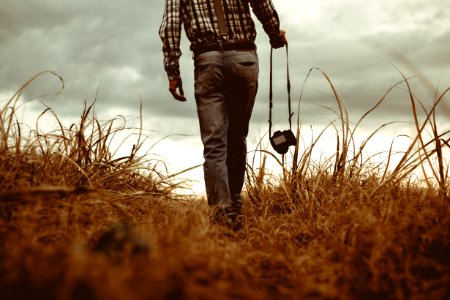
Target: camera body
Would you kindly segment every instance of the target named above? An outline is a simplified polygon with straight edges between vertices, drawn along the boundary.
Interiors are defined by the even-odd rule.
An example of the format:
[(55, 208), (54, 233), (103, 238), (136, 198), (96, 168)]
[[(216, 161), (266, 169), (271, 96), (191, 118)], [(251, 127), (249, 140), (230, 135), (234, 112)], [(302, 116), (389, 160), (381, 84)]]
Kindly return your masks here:
[(289, 146), (295, 146), (297, 142), (296, 138), (292, 131), (290, 130), (287, 130), (283, 131), (276, 131), (270, 139), (270, 142), (272, 146), (279, 154), (283, 154), (287, 153)]

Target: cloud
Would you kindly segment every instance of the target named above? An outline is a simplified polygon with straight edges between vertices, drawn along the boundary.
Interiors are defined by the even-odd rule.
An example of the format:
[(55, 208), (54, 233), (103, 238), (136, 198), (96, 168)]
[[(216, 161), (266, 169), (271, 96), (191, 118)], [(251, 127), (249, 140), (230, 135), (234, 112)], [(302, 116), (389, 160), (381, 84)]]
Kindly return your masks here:
[[(93, 99), (98, 92), (100, 105), (117, 108), (134, 106), (137, 108), (141, 97), (150, 102), (153, 97), (161, 98), (159, 90), (165, 75), (162, 69), (162, 58), (160, 42), (157, 38), (156, 19), (161, 20), (162, 8), (155, 9), (146, 1), (134, 1), (132, 6), (126, 1), (99, 1), (93, 2), (79, 1), (74, 4), (68, 1), (62, 1), (56, 5), (51, 1), (40, 1), (38, 5), (33, 1), (17, 1), (10, 5), (3, 5), (0, 10), (6, 18), (2, 27), (0, 45), (2, 49), (0, 72), (2, 87), (9, 89), (20, 84), (39, 72), (45, 70), (53, 70), (64, 78), (67, 87), (61, 96), (65, 101), (48, 103), (63, 114), (75, 113), (73, 109), (82, 101)], [(40, 90), (53, 89), (41, 82)], [(37, 94), (35, 90), (29, 90), (29, 94)]]
[[(193, 86), (193, 65), (187, 39), (183, 35), (181, 69), (188, 103), (180, 103), (173, 100), (167, 90), (167, 78), (162, 66), (161, 42), (158, 33), (164, 3), (140, 0), (94, 1), (81, 1), (20, 0), (0, 3), (0, 95), (6, 94), (37, 73), (44, 70), (54, 70), (65, 79), (65, 91), (57, 97), (46, 97), (43, 101), (63, 116), (75, 116), (80, 113), (84, 100), (91, 101), (97, 97), (97, 112), (111, 115), (127, 113), (137, 115), (142, 100), (146, 117), (160, 120), (161, 131), (181, 133), (193, 131), (182, 125), (177, 129), (174, 124), (190, 124), (197, 127)], [(447, 58), (449, 45), (448, 4), (433, 0), (426, 5), (419, 1), (381, 1), (366, 3), (350, 0), (310, 3), (291, 0), (274, 0), (290, 42), (290, 60), (293, 104), (296, 109), (302, 83), (311, 67), (319, 67), (329, 76), (354, 118), (360, 116), (379, 100), (392, 85), (401, 80), (401, 75), (397, 69), (412, 77), (425, 74), (433, 84), (448, 86), (450, 63)], [(322, 118), (334, 118), (319, 105), (336, 107), (329, 84), (316, 70), (308, 80), (303, 96), (302, 114), (309, 123)], [(260, 86), (252, 122), (266, 125), (268, 114), (268, 69), (269, 47), (267, 38), (259, 24), (258, 45), (260, 61)], [(276, 96), (275, 117), (285, 123), (286, 97), (285, 57), (283, 49), (275, 52), (274, 89)], [(408, 118), (407, 103), (404, 91), (397, 89), (383, 106), (381, 116), (395, 119)], [(47, 76), (38, 80), (28, 91), (27, 97), (59, 90), (58, 79)], [(412, 80), (419, 94), (426, 94), (419, 78)], [(36, 102), (32, 109), (43, 109)]]
[[(291, 70), (293, 70), (294, 86), (298, 90), (310, 67), (320, 67), (331, 79), (334, 86), (346, 104), (352, 118), (356, 120), (378, 101), (391, 86), (402, 79), (401, 72), (412, 78), (410, 82), (415, 95), (430, 107), (439, 82), (441, 89), (449, 86), (450, 73), (448, 56), (449, 42), (448, 34), (449, 22), (445, 12), (449, 5), (438, 1), (429, 1), (425, 6), (419, 1), (398, 1), (394, 3), (386, 1), (380, 1), (362, 4), (357, 1), (347, 0), (338, 2), (326, 1), (322, 2), (323, 6), (314, 8), (314, 18), (308, 18), (287, 24), (291, 48)], [(333, 103), (332, 92), (325, 79), (317, 71), (308, 80), (303, 97), (305, 103), (312, 103), (303, 107), (303, 113), (310, 121), (322, 116), (318, 105), (325, 105), (337, 108)], [(390, 93), (385, 103), (381, 106), (378, 118), (372, 118), (373, 122), (410, 119), (409, 97), (403, 84)], [(291, 9), (280, 12), (284, 17), (295, 15)], [(309, 4), (304, 3), (305, 8), (300, 8), (296, 11), (304, 11)], [(283, 76), (281, 71), (278, 76)]]

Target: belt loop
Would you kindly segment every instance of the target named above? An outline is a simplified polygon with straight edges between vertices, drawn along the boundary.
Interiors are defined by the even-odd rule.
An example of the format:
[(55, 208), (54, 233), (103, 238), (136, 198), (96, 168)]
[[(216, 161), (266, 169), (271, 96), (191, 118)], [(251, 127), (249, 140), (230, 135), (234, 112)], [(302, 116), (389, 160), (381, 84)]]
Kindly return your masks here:
[(221, 53), (222, 51), (223, 53), (224, 48), (223, 50), (223, 43), (222, 39), (219, 39), (218, 42), (219, 48)]

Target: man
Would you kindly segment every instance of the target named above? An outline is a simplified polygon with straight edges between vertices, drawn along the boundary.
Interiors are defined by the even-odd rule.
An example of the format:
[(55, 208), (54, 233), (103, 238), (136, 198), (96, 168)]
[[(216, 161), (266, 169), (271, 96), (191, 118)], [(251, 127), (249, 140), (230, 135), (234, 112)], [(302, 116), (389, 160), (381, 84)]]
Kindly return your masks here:
[(246, 140), (251, 115), (257, 91), (259, 67), (255, 44), (256, 30), (250, 14), (250, 7), (265, 29), (273, 48), (283, 47), (287, 42), (284, 31), (281, 32), (279, 19), (271, 0), (166, 0), (164, 14), (159, 33), (163, 43), (164, 65), (169, 81), (169, 90), (176, 100), (185, 101), (179, 67), (181, 29), (182, 25), (191, 44), (190, 48), (193, 52), (195, 71), (195, 96), (202, 140), (204, 147), (204, 175), (208, 204), (216, 209), (215, 216), (230, 225), (239, 221), (242, 203), (241, 192), (243, 187), (246, 162)]

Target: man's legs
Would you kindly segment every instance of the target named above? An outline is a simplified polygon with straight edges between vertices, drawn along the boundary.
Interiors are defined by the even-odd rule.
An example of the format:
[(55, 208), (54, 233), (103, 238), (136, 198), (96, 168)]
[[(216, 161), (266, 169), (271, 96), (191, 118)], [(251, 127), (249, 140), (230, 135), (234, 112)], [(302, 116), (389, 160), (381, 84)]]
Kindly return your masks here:
[(220, 52), (208, 52), (200, 55), (195, 61), (195, 94), (202, 141), (204, 146), (204, 174), (207, 198), (209, 206), (217, 206), (222, 209), (228, 209), (231, 205), (231, 201), (228, 180), (228, 174), (226, 165), (227, 149), (227, 130), (229, 122), (228, 116), (226, 99), (224, 93), (224, 77), (223, 54)]
[(259, 68), (257, 54), (253, 51), (229, 51), (226, 56), (226, 63), (229, 79), (226, 83), (226, 97), (228, 100), (229, 125), (227, 135), (227, 150), (228, 148), (227, 162), (228, 176), (232, 205), (231, 211), (235, 217), (241, 214), (242, 201), (241, 192), (243, 187), (245, 174), (247, 149), (246, 140), (249, 129), (249, 124), (258, 87), (258, 76)]
[(204, 145), (204, 172), (207, 198), (210, 205), (218, 206), (235, 216), (240, 214), (242, 204), (241, 191), (243, 186), (246, 163), (246, 140), (250, 118), (257, 90), (258, 70), (258, 60), (255, 52), (249, 51), (228, 51), (224, 52), (206, 52), (195, 59), (195, 93), (202, 140)]

